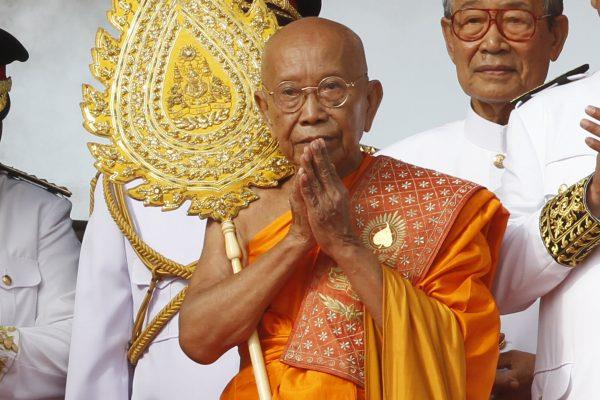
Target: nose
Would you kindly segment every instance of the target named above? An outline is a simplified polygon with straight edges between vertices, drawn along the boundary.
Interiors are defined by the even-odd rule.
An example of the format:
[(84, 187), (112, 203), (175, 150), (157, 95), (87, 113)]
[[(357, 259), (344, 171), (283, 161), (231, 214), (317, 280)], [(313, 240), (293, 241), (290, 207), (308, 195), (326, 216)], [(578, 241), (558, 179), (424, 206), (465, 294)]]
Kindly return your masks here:
[(495, 20), (490, 21), (491, 26), (485, 36), (483, 37), (479, 48), (481, 52), (489, 54), (497, 54), (503, 52), (510, 51), (510, 46), (509, 44), (501, 33), (497, 24)]
[(312, 91), (306, 94), (306, 99), (300, 111), (299, 123), (304, 126), (314, 125), (318, 124), (327, 120), (328, 114), (325, 109), (323, 105), (319, 102), (316, 91)]

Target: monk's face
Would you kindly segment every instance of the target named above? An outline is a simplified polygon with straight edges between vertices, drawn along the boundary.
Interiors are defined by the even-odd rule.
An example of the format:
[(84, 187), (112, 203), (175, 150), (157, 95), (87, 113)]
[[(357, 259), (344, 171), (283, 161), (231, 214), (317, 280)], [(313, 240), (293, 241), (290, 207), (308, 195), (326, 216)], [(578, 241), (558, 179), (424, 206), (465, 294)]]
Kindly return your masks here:
[[(345, 163), (350, 163), (361, 157), (359, 143), (364, 132), (369, 130), (380, 102), (382, 93), (380, 82), (368, 80), (362, 45), (347, 30), (332, 22), (315, 18), (298, 21), (282, 29), (268, 44), (263, 60), (263, 84), (265, 88), (257, 93), (256, 99), (265, 120), (284, 155), (298, 166), (304, 149), (313, 140), (321, 138), (325, 141), (330, 156), (339, 173)], [(297, 111), (291, 112), (283, 110), (270, 92), (275, 90), (283, 83), (292, 83), (295, 88), (317, 87), (323, 79), (332, 76), (340, 77), (348, 83), (355, 82), (348, 90), (348, 98), (342, 106), (333, 108), (322, 104), (319, 99), (315, 90), (310, 90), (305, 97), (304, 103)]]
[[(459, 82), (463, 89), (469, 96), (482, 102), (491, 104), (506, 103), (543, 83), (547, 75), (550, 61), (556, 60), (560, 54), (568, 32), (568, 19), (564, 16), (559, 16), (554, 18), (552, 23), (546, 18), (535, 21), (535, 33), (531, 39), (524, 41), (513, 41), (506, 38), (499, 29), (496, 23), (492, 22), (489, 31), (480, 39), (473, 41), (466, 41), (458, 37), (453, 30), (451, 19), (442, 18), (442, 27), (449, 55), (456, 67)], [(544, 0), (453, 0), (453, 12), (464, 9), (521, 9), (529, 11), (538, 17), (545, 15)]]

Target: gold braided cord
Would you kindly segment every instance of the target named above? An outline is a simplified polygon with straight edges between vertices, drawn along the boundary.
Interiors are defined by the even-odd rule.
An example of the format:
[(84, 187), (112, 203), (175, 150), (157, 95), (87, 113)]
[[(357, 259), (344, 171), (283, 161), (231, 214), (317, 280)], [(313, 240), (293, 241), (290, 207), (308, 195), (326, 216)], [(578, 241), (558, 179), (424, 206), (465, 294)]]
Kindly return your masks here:
[(117, 191), (122, 191), (122, 186), (111, 183), (106, 176), (103, 181), (105, 199), (109, 212), (123, 234), (128, 240), (138, 256), (151, 271), (155, 271), (159, 275), (165, 277), (174, 277), (189, 280), (191, 277), (195, 268), (196, 262), (190, 264), (185, 266), (163, 256), (146, 244), (137, 234), (125, 215), (126, 209), (118, 206), (113, 193), (113, 188)]
[(188, 288), (184, 288), (176, 297), (175, 296), (148, 325), (137, 339), (132, 342), (128, 352), (128, 359), (131, 365), (135, 366), (145, 351), (170, 320), (179, 312)]
[(132, 225), (125, 201), (123, 187), (110, 182), (108, 178), (104, 176), (103, 185), (107, 207), (111, 216), (142, 262), (152, 273), (152, 279), (147, 293), (141, 306), (136, 315), (134, 328), (132, 332), (131, 344), (128, 353), (129, 362), (134, 366), (152, 342), (172, 318), (178, 313), (186, 293), (185, 288), (163, 308), (143, 330), (142, 327), (147, 315), (148, 308), (156, 287), (156, 283), (165, 278), (172, 277), (189, 280), (195, 268), (197, 261), (185, 266), (167, 258), (161, 255), (146, 244), (137, 234)]
[(97, 172), (90, 182), (90, 186), (89, 197), (90, 195), (89, 202), (89, 213), (90, 217), (92, 213), (94, 209), (95, 201), (94, 195), (98, 180), (101, 174), (100, 172)]
[(556, 262), (566, 266), (575, 267), (584, 261), (600, 242), (600, 224), (589, 211), (585, 203), (585, 196), (591, 177), (588, 177), (575, 184), (561, 194), (550, 200), (543, 210), (540, 217), (540, 233), (547, 250)]

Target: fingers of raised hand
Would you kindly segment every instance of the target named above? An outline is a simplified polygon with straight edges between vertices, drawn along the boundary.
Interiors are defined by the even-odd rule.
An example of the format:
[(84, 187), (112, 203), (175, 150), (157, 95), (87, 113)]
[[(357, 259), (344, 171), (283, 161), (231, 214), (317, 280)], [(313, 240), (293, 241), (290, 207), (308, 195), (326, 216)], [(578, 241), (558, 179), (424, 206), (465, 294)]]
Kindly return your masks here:
[(597, 139), (590, 137), (586, 137), (585, 141), (586, 145), (595, 151), (599, 153), (600, 153), (600, 141)]
[(581, 127), (590, 133), (596, 136), (600, 136), (600, 124), (597, 122), (600, 121), (600, 108), (592, 106), (588, 106), (585, 111), (587, 115), (596, 120), (586, 119), (582, 119), (580, 123)]
[(310, 176), (308, 172), (303, 166), (298, 172), (299, 177), (300, 191), (305, 202), (305, 204), (313, 208), (319, 207), (319, 201), (316, 190), (314, 186), (311, 182), (315, 180), (314, 175)]
[(320, 182), (317, 176), (317, 172), (315, 168), (314, 160), (313, 159), (314, 157), (310, 149), (310, 145), (304, 148), (304, 152), (301, 158), (301, 166), (304, 171), (308, 183), (316, 194), (322, 192), (322, 187)]
[(337, 184), (339, 179), (336, 172), (335, 167), (331, 161), (324, 141), (323, 139), (319, 139), (312, 142), (310, 146), (312, 154), (314, 155), (315, 166), (318, 172), (317, 174), (320, 180), (322, 185), (331, 185), (333, 186)]

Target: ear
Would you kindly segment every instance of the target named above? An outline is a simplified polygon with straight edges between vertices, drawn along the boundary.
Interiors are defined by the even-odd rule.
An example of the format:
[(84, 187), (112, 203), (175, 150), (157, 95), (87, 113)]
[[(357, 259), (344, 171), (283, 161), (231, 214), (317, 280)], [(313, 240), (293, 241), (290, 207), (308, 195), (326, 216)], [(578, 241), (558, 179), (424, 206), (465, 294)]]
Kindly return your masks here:
[(269, 95), (263, 90), (259, 90), (254, 93), (254, 98), (263, 119), (271, 131), (272, 126), (270, 118), (268, 113), (269, 109), (269, 105), (267, 97)]
[(455, 57), (454, 38), (454, 34), (452, 30), (452, 23), (450, 19), (443, 17), (440, 22), (448, 54), (453, 63), (455, 63)]
[(382, 100), (383, 96), (383, 88), (381, 82), (378, 80), (369, 81), (367, 91), (367, 99), (368, 107), (366, 111), (366, 116), (364, 128), (364, 132), (368, 132), (370, 131), (375, 117)]
[(550, 29), (554, 39), (551, 50), (550, 54), (550, 58), (552, 61), (556, 61), (560, 55), (563, 49), (565, 43), (568, 36), (569, 30), (569, 21), (566, 15), (561, 15), (554, 18), (554, 21)]

